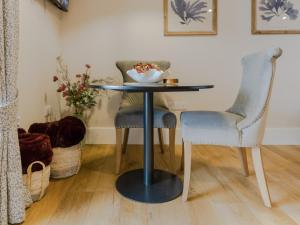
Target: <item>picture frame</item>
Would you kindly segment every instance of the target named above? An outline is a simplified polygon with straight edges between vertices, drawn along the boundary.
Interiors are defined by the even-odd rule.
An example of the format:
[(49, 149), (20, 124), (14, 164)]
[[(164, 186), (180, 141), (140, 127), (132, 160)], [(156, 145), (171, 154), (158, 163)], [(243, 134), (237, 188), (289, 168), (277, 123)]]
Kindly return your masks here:
[(261, 1), (263, 0), (252, 0), (252, 24), (251, 26), (252, 34), (258, 35), (263, 34), (300, 34), (300, 0), (282, 0), (278, 2), (267, 0)]
[(50, 2), (51, 2), (55, 5), (61, 10), (65, 12), (68, 12), (69, 2), (69, 0), (50, 0)]
[(218, 23), (217, 24), (218, 16), (218, 0), (163, 0), (164, 16), (164, 36), (186, 36), (209, 35), (217, 35)]

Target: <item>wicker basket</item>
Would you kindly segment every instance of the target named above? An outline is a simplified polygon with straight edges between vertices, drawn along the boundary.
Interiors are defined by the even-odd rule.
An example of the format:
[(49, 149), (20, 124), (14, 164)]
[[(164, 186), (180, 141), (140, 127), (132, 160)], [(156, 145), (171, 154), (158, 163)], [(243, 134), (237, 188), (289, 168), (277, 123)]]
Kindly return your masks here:
[(79, 172), (81, 165), (81, 144), (80, 144), (67, 148), (53, 148), (53, 159), (51, 165), (51, 178), (57, 179), (66, 178), (75, 175)]
[[(23, 174), (23, 182), (29, 191), (31, 195), (32, 201), (34, 202), (38, 201), (42, 199), (46, 192), (47, 187), (49, 186), (50, 172), (50, 166), (45, 166), (44, 162), (36, 161), (29, 165), (27, 169), (27, 174)], [(34, 164), (38, 164), (42, 166), (42, 171), (32, 172), (32, 168)]]

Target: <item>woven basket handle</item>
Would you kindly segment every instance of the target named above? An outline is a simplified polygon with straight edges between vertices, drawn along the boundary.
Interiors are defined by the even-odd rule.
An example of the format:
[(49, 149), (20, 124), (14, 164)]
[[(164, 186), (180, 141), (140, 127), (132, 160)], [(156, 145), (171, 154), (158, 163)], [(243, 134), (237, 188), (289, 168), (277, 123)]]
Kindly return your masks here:
[(42, 182), (40, 197), (39, 195), (39, 200), (43, 197), (45, 189), (44, 176), (45, 171), (46, 167), (44, 163), (40, 161), (36, 161), (32, 163), (31, 163), (27, 169), (27, 184), (29, 188), (30, 192), (31, 190), (32, 178), (32, 169), (33, 165), (38, 164), (42, 166), (42, 173), (41, 184)]

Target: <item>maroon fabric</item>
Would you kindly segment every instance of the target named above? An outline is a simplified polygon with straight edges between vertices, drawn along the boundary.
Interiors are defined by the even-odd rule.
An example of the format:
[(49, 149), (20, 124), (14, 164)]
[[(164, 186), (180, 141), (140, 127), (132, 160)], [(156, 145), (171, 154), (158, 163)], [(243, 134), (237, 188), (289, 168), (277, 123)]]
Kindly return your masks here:
[[(30, 164), (36, 161), (40, 161), (42, 162), (47, 166), (51, 163), (53, 155), (53, 152), (51, 147), (50, 138), (46, 135), (40, 134), (36, 134), (23, 133), (19, 134), (19, 141), (21, 157), (23, 174), (27, 174), (27, 169)], [(42, 170), (41, 166), (39, 165), (35, 165), (31, 168), (33, 172)]]
[(84, 123), (79, 119), (75, 117), (69, 116), (59, 121), (59, 132), (57, 138), (57, 140), (59, 147), (70, 147), (80, 143), (84, 138), (86, 131), (86, 129)]
[(18, 128), (18, 135), (27, 133), (26, 130), (22, 128)]
[(54, 122), (50, 123), (36, 123), (31, 125), (29, 129), (30, 134), (31, 133), (40, 133), (48, 135), (50, 138), (52, 147), (54, 148), (59, 147), (63, 147), (64, 148), (73, 146), (81, 142), (85, 136), (86, 130), (84, 123), (79, 119), (75, 117), (69, 116), (68, 116), (59, 121)]
[(34, 133), (45, 134), (49, 136), (50, 138), (51, 145), (54, 149), (54, 147), (59, 147), (57, 141), (57, 136), (59, 129), (59, 123), (57, 122), (53, 122), (49, 123), (35, 123), (31, 125), (28, 131), (30, 133)]

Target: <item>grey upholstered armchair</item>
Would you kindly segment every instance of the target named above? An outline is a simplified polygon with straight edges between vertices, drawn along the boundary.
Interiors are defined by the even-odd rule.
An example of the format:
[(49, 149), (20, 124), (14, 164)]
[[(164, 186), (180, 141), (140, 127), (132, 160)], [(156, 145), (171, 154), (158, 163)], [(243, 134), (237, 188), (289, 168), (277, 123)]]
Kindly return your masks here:
[(246, 56), (242, 59), (243, 69), (243, 77), (241, 87), (237, 98), (233, 106), (228, 110), (224, 112), (211, 112), (207, 111), (189, 112), (183, 112), (181, 118), (184, 159), (184, 180), (183, 201), (187, 201), (190, 180), (191, 166), (191, 156), (192, 144), (221, 145), (239, 147), (239, 152), (242, 163), (244, 173), (247, 177), (249, 175), (247, 161), (246, 148), (251, 148), (251, 151), (258, 184), (265, 206), (271, 207), (271, 202), (262, 162), (260, 145), (261, 146), (264, 134), (268, 108), (275, 71), (276, 59), (280, 57), (282, 53), (282, 49), (276, 48), (267, 51)]
[[(120, 109), (115, 118), (116, 138), (116, 173), (119, 173), (122, 159), (122, 152), (126, 153), (128, 139), (130, 128), (143, 128), (143, 94), (139, 93), (124, 93), (121, 104)], [(162, 129), (167, 127), (169, 130), (169, 141), (170, 163), (171, 170), (175, 171), (174, 167), (175, 155), (175, 132), (177, 120), (175, 114), (169, 111), (163, 97), (159, 93), (154, 95), (154, 128), (158, 128), (159, 139), (160, 143), (161, 152), (164, 152), (163, 134)], [(170, 63), (166, 61), (120, 61), (116, 63), (117, 68), (121, 71), (123, 78), (123, 82), (133, 82), (129, 76), (127, 75), (127, 71), (133, 68), (134, 65), (140, 62), (145, 63), (152, 63), (158, 65), (162, 70), (166, 71), (170, 67)], [(122, 130), (125, 129), (123, 148), (123, 152), (122, 149)]]

